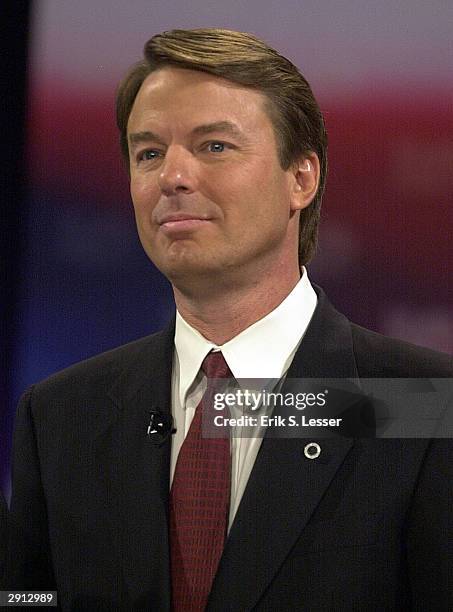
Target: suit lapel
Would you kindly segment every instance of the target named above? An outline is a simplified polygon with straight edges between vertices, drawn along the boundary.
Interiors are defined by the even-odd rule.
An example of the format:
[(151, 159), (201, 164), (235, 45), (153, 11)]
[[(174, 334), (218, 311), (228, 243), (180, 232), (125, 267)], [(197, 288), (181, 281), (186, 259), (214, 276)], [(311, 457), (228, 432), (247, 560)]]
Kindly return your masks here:
[(166, 414), (171, 414), (171, 377), (174, 342), (174, 322), (165, 330), (151, 337), (134, 359), (125, 364), (122, 373), (108, 394), (119, 408), (118, 430), (117, 434), (119, 459), (117, 479), (120, 538), (124, 577), (131, 601), (141, 601), (155, 609), (169, 609), (170, 601), (169, 556), (167, 517), (171, 436), (164, 441), (150, 437), (147, 433), (151, 409)]
[[(227, 600), (229, 610), (248, 610), (254, 607), (288, 555), (352, 446), (352, 439), (334, 438), (319, 440), (322, 451), (318, 460), (307, 459), (304, 454), (304, 446), (312, 439), (278, 439), (265, 437), (263, 441), (228, 539), (213, 586), (207, 610), (220, 610)], [(349, 321), (330, 305), (322, 291), (316, 287), (318, 295), (318, 305), (312, 320), (290, 368), (287, 378), (358, 378), (355, 362)]]

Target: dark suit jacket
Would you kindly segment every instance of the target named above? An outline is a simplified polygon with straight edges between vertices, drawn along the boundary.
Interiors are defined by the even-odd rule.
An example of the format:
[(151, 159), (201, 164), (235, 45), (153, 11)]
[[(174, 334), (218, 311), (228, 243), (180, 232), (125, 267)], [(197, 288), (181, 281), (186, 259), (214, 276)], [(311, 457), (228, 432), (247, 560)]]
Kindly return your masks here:
[[(170, 610), (168, 515), (170, 441), (156, 445), (146, 435), (150, 408), (170, 411), (170, 377), (173, 353), (173, 326), (165, 330), (74, 366), (29, 389), (22, 398), (16, 422), (10, 537), (10, 588), (57, 589), (63, 610)], [(320, 441), (322, 452), (317, 460), (307, 459), (303, 451), (307, 439), (264, 439), (224, 551), (208, 603), (209, 612), (368, 610), (453, 610), (453, 447), (449, 440), (352, 439), (339, 437)], [(319, 304), (287, 377), (452, 377), (452, 358), (381, 336), (354, 325), (337, 312), (318, 288)]]

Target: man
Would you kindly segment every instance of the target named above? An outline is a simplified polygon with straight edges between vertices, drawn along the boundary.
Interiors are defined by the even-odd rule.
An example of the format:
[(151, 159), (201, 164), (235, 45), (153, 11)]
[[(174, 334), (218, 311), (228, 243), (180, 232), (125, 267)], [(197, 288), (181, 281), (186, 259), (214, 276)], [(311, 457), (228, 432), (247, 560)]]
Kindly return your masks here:
[(123, 151), (128, 161), (132, 196), (139, 235), (147, 255), (173, 284), (177, 314), (168, 329), (67, 369), (25, 392), (17, 415), (11, 516), (9, 577), (11, 588), (56, 589), (63, 610), (450, 610), (453, 604), (452, 543), (452, 447), (448, 440), (380, 440), (339, 437), (308, 439), (242, 438), (210, 441), (200, 433), (201, 410), (209, 410), (209, 380), (214, 377), (283, 379), (332, 377), (337, 379), (451, 377), (453, 370), (451, 358), (380, 336), (350, 323), (330, 305), (321, 289), (311, 287), (305, 267), (313, 255), (326, 172), (326, 137), (322, 116), (307, 82), (291, 63), (252, 35), (220, 30), (176, 30), (153, 37), (145, 46), (145, 59), (131, 69), (118, 91), (117, 114)]

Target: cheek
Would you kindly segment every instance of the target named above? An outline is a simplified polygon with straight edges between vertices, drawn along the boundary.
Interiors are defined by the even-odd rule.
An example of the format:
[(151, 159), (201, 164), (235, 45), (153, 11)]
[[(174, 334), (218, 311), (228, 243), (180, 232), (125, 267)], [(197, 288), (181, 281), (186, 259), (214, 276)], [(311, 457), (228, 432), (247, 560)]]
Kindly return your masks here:
[(240, 215), (246, 219), (251, 206), (254, 206), (260, 198), (260, 189), (261, 177), (256, 176), (254, 165), (245, 163), (240, 165), (236, 164), (226, 165), (220, 169), (215, 167), (213, 172), (205, 172), (199, 186), (200, 194), (212, 202), (218, 205), (221, 210), (226, 217), (235, 217)]
[(146, 188), (147, 186), (146, 182), (139, 178), (135, 177), (131, 177), (130, 190), (131, 196), (134, 202), (137, 201), (137, 202), (141, 200), (146, 192)]
[(132, 178), (130, 185), (130, 192), (134, 208), (136, 215), (140, 215), (140, 213), (150, 211), (155, 207), (158, 197), (156, 189), (147, 181), (135, 178)]

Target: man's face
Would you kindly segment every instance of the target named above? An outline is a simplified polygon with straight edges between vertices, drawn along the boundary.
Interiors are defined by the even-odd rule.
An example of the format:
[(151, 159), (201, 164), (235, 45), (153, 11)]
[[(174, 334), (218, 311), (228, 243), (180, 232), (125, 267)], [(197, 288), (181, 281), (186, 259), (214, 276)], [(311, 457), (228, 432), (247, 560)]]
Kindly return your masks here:
[(147, 254), (159, 269), (176, 285), (191, 278), (211, 278), (215, 283), (234, 276), (255, 279), (271, 270), (274, 262), (297, 266), (298, 216), (295, 204), (297, 182), (293, 170), (283, 171), (278, 160), (276, 140), (271, 122), (264, 108), (264, 95), (221, 78), (197, 71), (167, 67), (150, 74), (141, 87), (134, 103), (128, 124), (130, 159), (131, 192), (140, 239)]

